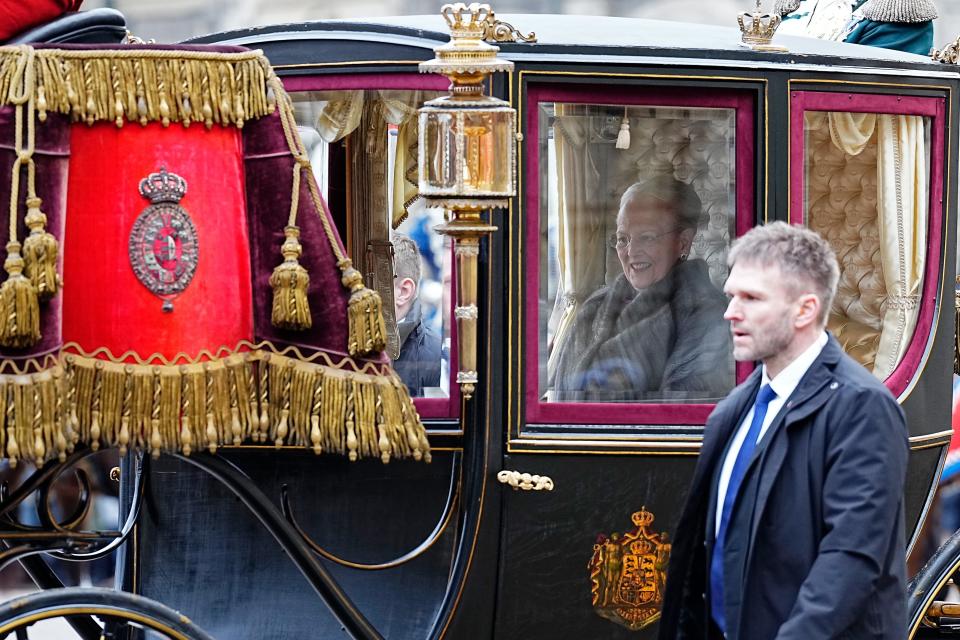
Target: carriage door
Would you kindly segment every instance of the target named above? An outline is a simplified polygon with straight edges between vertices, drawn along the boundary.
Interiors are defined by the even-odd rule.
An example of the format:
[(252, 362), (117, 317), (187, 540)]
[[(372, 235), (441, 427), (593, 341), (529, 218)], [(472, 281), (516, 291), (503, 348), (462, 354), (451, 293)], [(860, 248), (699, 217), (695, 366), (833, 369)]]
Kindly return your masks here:
[(644, 86), (643, 76), (624, 76), (604, 84), (585, 85), (581, 75), (565, 84), (524, 72), (520, 74), (524, 136), (521, 210), (509, 229), (512, 260), (510, 306), (513, 332), (506, 448), (501, 473), (503, 510), (496, 638), (653, 638), (656, 632), (671, 547), (670, 533), (678, 518), (692, 474), (705, 420), (715, 403), (748, 373), (731, 360), (722, 290), (730, 241), (754, 220), (755, 92), (714, 84), (677, 88)]

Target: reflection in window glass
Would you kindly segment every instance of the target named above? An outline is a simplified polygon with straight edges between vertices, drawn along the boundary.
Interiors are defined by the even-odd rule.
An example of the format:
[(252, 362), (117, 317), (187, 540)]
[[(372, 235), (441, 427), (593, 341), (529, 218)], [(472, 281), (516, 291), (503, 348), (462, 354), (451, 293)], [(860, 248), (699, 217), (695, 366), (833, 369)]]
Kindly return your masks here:
[(424, 101), (438, 97), (438, 92), (407, 90), (339, 90), (299, 92), (292, 95), (296, 120), (320, 188), (329, 204), (347, 211), (347, 251), (369, 285), (379, 292), (384, 302), (384, 317), (390, 334), (387, 349), (400, 376), (414, 397), (449, 397), (449, 320), (450, 261), (443, 248), (442, 238), (431, 229), (442, 221), (442, 210), (426, 209), (417, 192), (417, 110)]
[[(720, 108), (687, 108), (541, 103), (539, 141), (541, 208), (539, 319), (540, 397), (549, 402), (706, 402), (717, 400), (735, 385), (728, 324), (722, 318), (727, 300), (720, 290), (728, 272), (725, 261), (735, 221), (735, 110)], [(624, 135), (623, 119), (628, 123), (629, 135)]]
[(883, 380), (895, 369), (908, 347), (916, 325), (925, 266), (927, 236), (930, 130), (929, 118), (923, 116), (814, 111), (804, 113), (805, 157), (805, 221), (828, 240), (838, 256), (841, 272), (837, 295), (827, 325), (847, 352)]

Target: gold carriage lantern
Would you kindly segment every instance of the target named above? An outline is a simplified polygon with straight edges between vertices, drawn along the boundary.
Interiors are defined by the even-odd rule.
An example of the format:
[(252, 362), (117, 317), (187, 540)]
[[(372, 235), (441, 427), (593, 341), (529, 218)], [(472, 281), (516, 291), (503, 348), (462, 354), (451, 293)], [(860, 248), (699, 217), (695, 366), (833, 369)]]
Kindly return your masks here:
[(480, 216), (484, 210), (508, 207), (508, 197), (515, 196), (516, 112), (507, 102), (484, 94), (484, 82), (491, 73), (511, 71), (514, 63), (496, 57), (499, 49), (483, 40), (495, 17), (488, 4), (445, 4), (440, 11), (451, 31), (451, 41), (435, 49), (436, 58), (419, 65), (420, 71), (446, 75), (451, 81), (449, 95), (427, 102), (419, 111), (419, 191), (429, 205), (450, 210), (448, 222), (436, 228), (438, 232), (453, 238), (457, 264), (457, 304), (454, 313), (457, 322), (459, 367), (457, 382), (465, 399), (471, 398), (478, 380), (476, 354), (478, 314), (477, 301), (478, 260), (480, 239), (497, 229)]

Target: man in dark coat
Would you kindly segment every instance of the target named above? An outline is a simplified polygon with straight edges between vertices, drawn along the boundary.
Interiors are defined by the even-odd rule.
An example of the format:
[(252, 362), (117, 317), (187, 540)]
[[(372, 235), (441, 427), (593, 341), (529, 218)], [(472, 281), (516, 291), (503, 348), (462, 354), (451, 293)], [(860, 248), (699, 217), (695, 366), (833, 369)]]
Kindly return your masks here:
[(404, 235), (396, 233), (393, 239), (395, 272), (394, 297), (399, 336), (401, 345), (399, 357), (393, 363), (394, 369), (407, 386), (412, 397), (423, 397), (425, 387), (440, 387), (441, 342), (438, 334), (423, 322), (418, 296), (421, 267), (420, 255), (414, 240)]
[(731, 273), (724, 289), (731, 299), (725, 315), (731, 326), (736, 360), (760, 360), (763, 365), (716, 407), (708, 420), (693, 483), (675, 535), (660, 626), (660, 639), (717, 638), (764, 640), (855, 638), (902, 640), (906, 637), (905, 549), (902, 495), (908, 454), (907, 433), (903, 413), (888, 389), (848, 356), (823, 329), (839, 276), (836, 260), (827, 243), (811, 231), (776, 223), (753, 229), (736, 242), (730, 254)]

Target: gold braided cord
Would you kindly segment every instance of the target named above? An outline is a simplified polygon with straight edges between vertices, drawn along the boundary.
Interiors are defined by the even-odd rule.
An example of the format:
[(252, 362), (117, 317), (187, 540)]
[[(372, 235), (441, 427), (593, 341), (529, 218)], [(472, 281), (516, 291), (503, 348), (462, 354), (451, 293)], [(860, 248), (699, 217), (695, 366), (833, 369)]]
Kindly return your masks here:
[(48, 112), (70, 115), (73, 121), (97, 122), (114, 121), (119, 127), (125, 122), (180, 122), (187, 126), (196, 123), (242, 126), (245, 120), (270, 114), (275, 109), (270, 80), (276, 76), (260, 50), (234, 53), (180, 50), (122, 49), (71, 50), (41, 49), (21, 45), (0, 47), (0, 105), (34, 102), (40, 121), (44, 120)]
[[(193, 364), (222, 359), (234, 354), (255, 351), (276, 354), (301, 361), (368, 375), (390, 375), (389, 366), (383, 363), (364, 359), (361, 364), (354, 358), (345, 356), (336, 359), (327, 351), (318, 351), (311, 353), (305, 353), (298, 347), (291, 345), (280, 348), (268, 341), (253, 342), (241, 339), (234, 347), (221, 346), (213, 350), (203, 349), (191, 356), (185, 352), (180, 352), (169, 358), (159, 353), (155, 353), (145, 357), (131, 350), (115, 356), (107, 347), (100, 347), (92, 351), (86, 351), (78, 342), (69, 342), (64, 344), (60, 350), (65, 354), (72, 354), (109, 361), (120, 364), (132, 363), (151, 366)], [(0, 374), (6, 373), (5, 367), (9, 366), (19, 373), (30, 373), (49, 367), (51, 358), (55, 360), (58, 356), (48, 354), (41, 360), (27, 360), (20, 366), (15, 367), (12, 361), (0, 359)]]
[(308, 187), (311, 194), (311, 198), (316, 208), (329, 243), (337, 261), (341, 262), (348, 259), (341, 247), (326, 215), (313, 174), (307, 153), (301, 139), (297, 133), (293, 106), (292, 101), (284, 89), (279, 78), (273, 77), (270, 82), (277, 100), (277, 105), (288, 148), (295, 160), (294, 169), (294, 185), (291, 195), (291, 205), (288, 226), (295, 226), (299, 202), (300, 172), (306, 170)]
[(431, 461), (425, 431), (405, 386), (393, 371), (347, 366), (347, 360), (331, 365), (329, 356), (310, 362), (279, 353), (264, 343), (260, 348), (246, 342), (243, 348), (229, 353), (219, 350), (220, 357), (184, 363), (142, 364), (92, 357), (73, 346), (56, 358), (44, 360), (51, 366), (30, 374), (0, 375), (0, 456), (14, 465), (21, 460), (38, 465), (55, 458), (63, 459), (79, 443), (95, 449), (105, 446), (148, 451), (156, 457), (162, 452), (189, 453), (201, 447), (215, 452), (219, 447), (261, 443), (267, 436), (275, 446), (309, 448), (315, 452), (347, 455), (351, 460), (377, 457), (386, 462), (395, 457)]
[[(342, 274), (341, 283), (352, 293), (348, 302), (348, 350), (351, 355), (381, 352), (386, 346), (386, 329), (382, 314), (382, 301), (378, 293), (365, 287), (362, 275), (354, 266), (344, 252), (326, 214), (305, 148), (296, 130), (292, 101), (284, 90), (279, 78), (273, 77), (270, 82), (277, 99), (277, 105), (288, 148), (295, 160), (293, 171), (293, 181), (290, 212), (288, 219), (284, 256), (296, 249), (296, 256), (299, 256), (298, 232), (295, 238), (291, 238), (290, 230), (296, 230), (296, 219), (298, 211), (301, 173), (306, 172), (308, 191), (330, 245)], [(297, 324), (287, 311), (286, 322), (276, 316), (283, 308), (282, 303), (287, 301), (277, 295), (279, 288), (275, 286), (273, 325), (288, 328), (297, 328)], [(285, 266), (291, 269), (290, 257), (276, 270), (274, 275)], [(284, 306), (288, 309), (292, 306), (288, 303)]]

